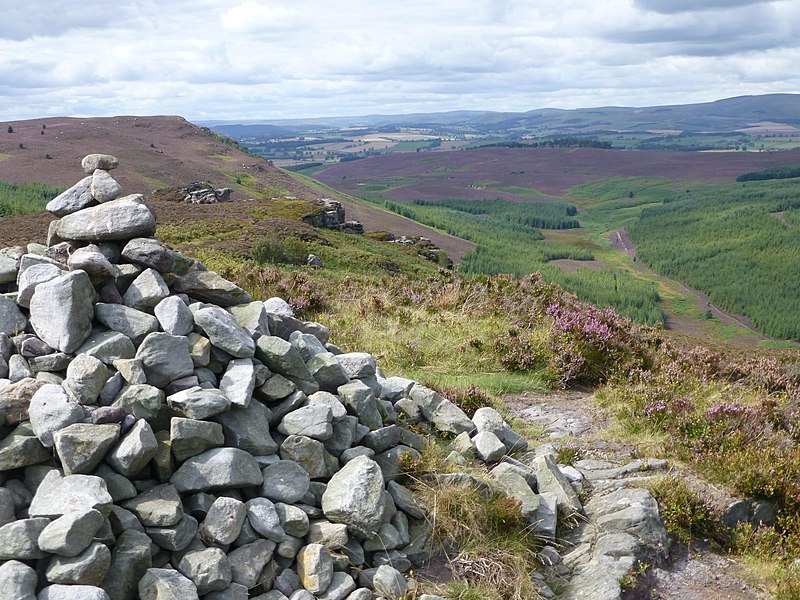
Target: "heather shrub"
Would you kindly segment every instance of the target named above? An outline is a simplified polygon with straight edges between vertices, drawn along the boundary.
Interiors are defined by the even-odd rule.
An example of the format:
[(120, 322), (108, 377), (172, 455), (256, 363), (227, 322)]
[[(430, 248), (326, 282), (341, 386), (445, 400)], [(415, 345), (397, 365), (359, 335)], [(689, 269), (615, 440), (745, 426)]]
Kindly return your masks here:
[(441, 392), (442, 396), (454, 403), (466, 413), (471, 418), (479, 408), (491, 406), (491, 401), (488, 395), (476, 386), (471, 385), (467, 387), (452, 387), (446, 388)]
[(251, 253), (251, 258), (257, 263), (262, 265), (267, 264), (283, 264), (300, 265), (305, 264), (309, 253), (307, 245), (301, 239), (291, 238), (281, 239), (276, 237), (274, 238), (266, 238), (257, 244)]

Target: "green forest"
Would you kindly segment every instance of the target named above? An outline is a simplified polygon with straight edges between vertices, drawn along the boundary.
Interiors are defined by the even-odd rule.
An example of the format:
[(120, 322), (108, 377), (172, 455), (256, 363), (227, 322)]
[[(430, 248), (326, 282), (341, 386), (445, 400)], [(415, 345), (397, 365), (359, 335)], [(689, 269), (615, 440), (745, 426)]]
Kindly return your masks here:
[[(619, 312), (637, 321), (652, 324), (663, 322), (663, 314), (655, 284), (639, 279), (622, 270), (602, 270), (583, 268), (571, 273), (547, 262), (558, 259), (591, 260), (595, 257), (588, 249), (568, 244), (560, 244), (545, 240), (538, 228), (516, 222), (507, 205), (513, 205), (523, 215), (547, 207), (561, 207), (562, 215), (567, 216), (571, 205), (532, 203), (525, 204), (497, 201), (482, 203), (479, 215), (449, 207), (440, 203), (408, 204), (384, 201), (382, 205), (392, 211), (430, 226), (476, 243), (477, 247), (463, 257), (459, 270), (467, 274), (490, 275), (508, 273), (520, 276), (539, 271), (546, 280), (556, 282), (576, 294), (584, 301), (603, 307), (613, 307)], [(461, 207), (458, 202), (475, 205), (480, 203), (466, 201), (445, 201)]]
[(60, 188), (39, 183), (31, 183), (15, 184), (0, 181), (0, 217), (25, 214), (43, 210), (47, 203), (61, 192)]
[(417, 206), (440, 206), (479, 216), (484, 215), (514, 224), (535, 228), (552, 229), (562, 229), (579, 228), (580, 224), (577, 219), (573, 218), (577, 213), (577, 209), (574, 205), (559, 203), (528, 202), (524, 203), (498, 199), (492, 200), (479, 200), (447, 199), (434, 201), (417, 199), (413, 202)]
[(708, 293), (713, 303), (727, 310), (747, 315), (767, 335), (800, 341), (800, 211), (800, 178), (732, 184), (704, 190), (689, 191), (670, 197), (660, 205), (643, 209), (639, 220), (629, 226), (630, 235), (637, 244), (637, 255), (656, 270)]

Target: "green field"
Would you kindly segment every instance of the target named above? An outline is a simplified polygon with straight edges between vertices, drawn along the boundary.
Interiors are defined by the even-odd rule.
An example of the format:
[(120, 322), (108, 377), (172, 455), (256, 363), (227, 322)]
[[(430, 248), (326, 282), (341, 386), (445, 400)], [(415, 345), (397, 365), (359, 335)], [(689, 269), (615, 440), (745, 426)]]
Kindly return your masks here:
[(47, 203), (64, 190), (60, 188), (38, 183), (13, 184), (0, 181), (0, 217), (26, 214), (43, 210)]

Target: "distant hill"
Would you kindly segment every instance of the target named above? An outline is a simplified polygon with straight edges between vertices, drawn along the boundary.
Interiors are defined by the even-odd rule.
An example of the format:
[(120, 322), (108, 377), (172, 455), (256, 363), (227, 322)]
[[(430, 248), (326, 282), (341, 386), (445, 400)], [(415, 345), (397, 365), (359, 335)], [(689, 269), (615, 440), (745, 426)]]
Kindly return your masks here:
[[(520, 112), (462, 111), (397, 115), (374, 115), (304, 119), (248, 121), (246, 125), (271, 125), (289, 131), (305, 131), (311, 128), (326, 128), (359, 127), (378, 128), (393, 125), (405, 127), (438, 127), (453, 131), (490, 133), (517, 130), (533, 133), (566, 135), (659, 130), (676, 130), (708, 133), (730, 132), (750, 127), (756, 123), (770, 122), (800, 127), (800, 94), (770, 94), (755, 96), (743, 96), (705, 103), (646, 107), (602, 107), (566, 110), (549, 108)], [(215, 130), (238, 138), (244, 131), (235, 127), (236, 121), (215, 121), (207, 123)]]

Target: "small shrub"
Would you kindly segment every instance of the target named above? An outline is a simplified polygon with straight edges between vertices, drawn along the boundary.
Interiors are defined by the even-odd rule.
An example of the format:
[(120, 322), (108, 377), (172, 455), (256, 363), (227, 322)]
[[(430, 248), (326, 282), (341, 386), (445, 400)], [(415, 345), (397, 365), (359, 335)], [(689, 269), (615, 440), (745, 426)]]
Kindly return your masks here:
[(7, 128), (7, 133), (13, 133), (14, 131), (13, 127), (10, 124)]
[(254, 261), (260, 264), (285, 264), (300, 265), (305, 264), (308, 256), (308, 249), (306, 244), (301, 240), (294, 238), (281, 239), (277, 238), (269, 238), (262, 241), (253, 249), (251, 256)]
[(721, 536), (719, 522), (714, 510), (709, 502), (692, 490), (685, 480), (674, 477), (664, 477), (649, 484), (649, 489), (659, 503), (661, 516), (668, 531), (683, 543), (688, 543), (695, 539), (705, 539), (709, 538), (719, 540)]
[(19, 143), (18, 146), (19, 149), (25, 149), (25, 147), (23, 143)]
[(476, 386), (472, 385), (466, 387), (455, 387), (447, 388), (442, 391), (442, 395), (460, 408), (471, 418), (479, 408), (491, 406), (491, 402), (489, 396)]

